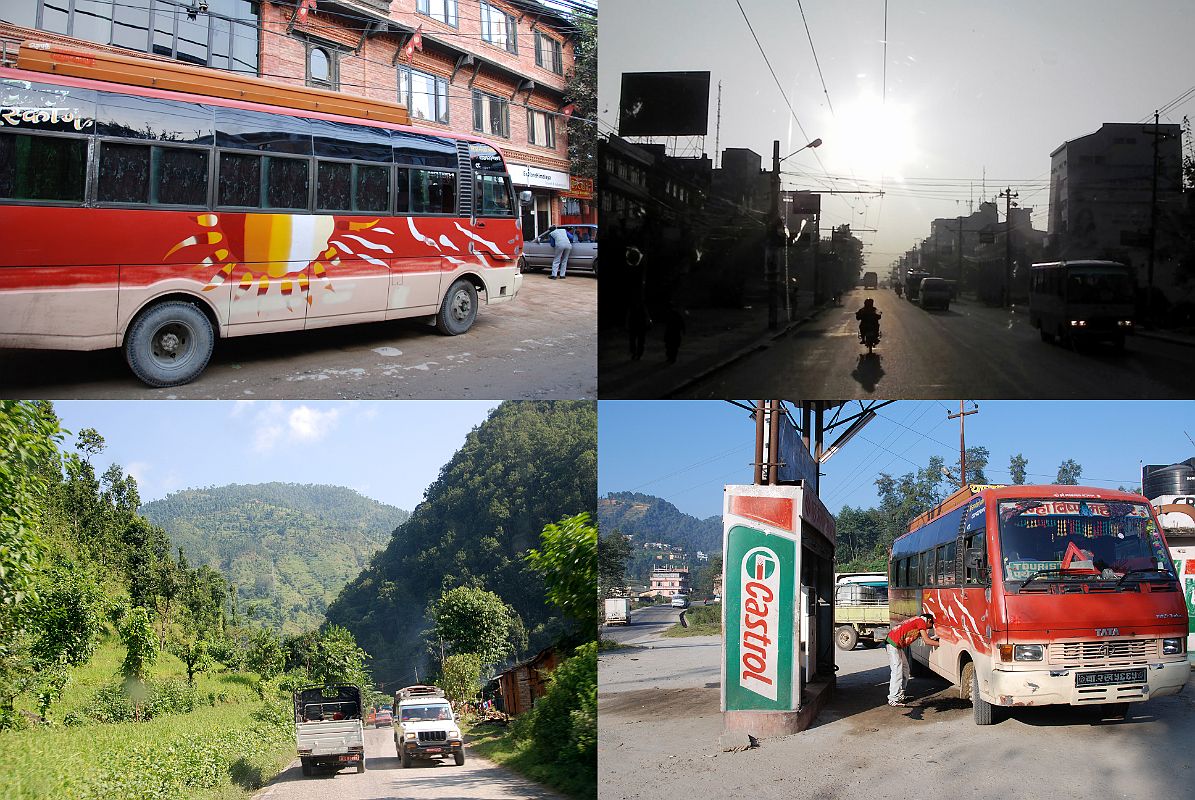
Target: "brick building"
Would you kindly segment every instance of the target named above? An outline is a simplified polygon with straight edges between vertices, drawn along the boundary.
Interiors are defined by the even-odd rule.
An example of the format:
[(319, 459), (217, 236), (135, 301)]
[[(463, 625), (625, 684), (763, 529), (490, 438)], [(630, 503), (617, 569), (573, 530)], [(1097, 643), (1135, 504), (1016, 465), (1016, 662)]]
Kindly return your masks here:
[(533, 0), (309, 0), (304, 12), (302, 0), (275, 2), (256, 0), (7, 0), (0, 9), (0, 34), (13, 40), (31, 37), (76, 40), (270, 78), (402, 103), (410, 109), (413, 125), (429, 129), (480, 135), (494, 142), (505, 154), (516, 190), (531, 190), (534, 204), (523, 213), (526, 239), (559, 222), (596, 222), (591, 188), (570, 179), (567, 149), (565, 79), (573, 64), (573, 27), (563, 15)]

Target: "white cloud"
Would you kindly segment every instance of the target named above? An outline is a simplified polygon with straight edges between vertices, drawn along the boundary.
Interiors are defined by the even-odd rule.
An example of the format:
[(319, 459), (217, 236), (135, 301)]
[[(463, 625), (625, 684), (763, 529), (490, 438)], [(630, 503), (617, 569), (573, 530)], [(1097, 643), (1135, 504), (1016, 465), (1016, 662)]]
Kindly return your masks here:
[(327, 411), (320, 411), (307, 406), (300, 406), (289, 413), (288, 420), (289, 431), (297, 441), (313, 442), (322, 439), (326, 434), (337, 426), (340, 412), (336, 409), (331, 409)]
[(258, 401), (244, 400), (238, 400), (233, 403), (231, 411), (229, 413), (229, 418), (239, 418), (252, 407)]
[(271, 450), (283, 433), (282, 427), (278, 425), (259, 425), (254, 435), (253, 450), (259, 453), (265, 453)]
[(134, 478), (140, 487), (146, 485), (149, 475), (152, 470), (152, 466), (149, 462), (135, 461), (129, 464), (125, 469), (126, 473)]

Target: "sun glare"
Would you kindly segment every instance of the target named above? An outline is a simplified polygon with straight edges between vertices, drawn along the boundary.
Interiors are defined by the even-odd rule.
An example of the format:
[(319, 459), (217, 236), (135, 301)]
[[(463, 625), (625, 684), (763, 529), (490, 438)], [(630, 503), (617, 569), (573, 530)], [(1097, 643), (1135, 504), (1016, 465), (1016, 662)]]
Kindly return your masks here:
[[(859, 178), (900, 177), (904, 166), (914, 161), (916, 157), (915, 125), (912, 107), (890, 101), (885, 103), (877, 96), (865, 96), (836, 110), (837, 114), (831, 124), (833, 137), (825, 136), (827, 145), (834, 143), (822, 155), (831, 171), (854, 175)], [(826, 157), (833, 151), (832, 161)]]

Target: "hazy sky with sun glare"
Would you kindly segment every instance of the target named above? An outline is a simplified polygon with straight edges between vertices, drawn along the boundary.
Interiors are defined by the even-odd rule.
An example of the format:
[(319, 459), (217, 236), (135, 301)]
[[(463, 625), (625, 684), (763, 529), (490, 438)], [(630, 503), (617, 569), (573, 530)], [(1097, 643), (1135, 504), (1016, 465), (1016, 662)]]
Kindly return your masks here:
[[(602, 0), (600, 7), (599, 120), (605, 133), (617, 129), (619, 80), (622, 72), (684, 70), (711, 71), (709, 127), (703, 151), (714, 156), (718, 82), (722, 84), (720, 147), (746, 147), (760, 154), (769, 169), (773, 140), (779, 139), (783, 156), (818, 137), (825, 143), (783, 162), (785, 189), (884, 189), (885, 196), (843, 195), (823, 198), (823, 229), (850, 222), (864, 244), (869, 266), (881, 272), (928, 232), (932, 218), (962, 215), (1010, 185), (1023, 207), (1032, 207), (1034, 228), (1046, 230), (1050, 153), (1066, 141), (1094, 132), (1105, 122), (1138, 122), (1195, 86), (1195, 9), (1190, 0), (1143, 0), (1134, 4), (1107, 0), (1016, 0), (989, 4), (919, 0), (887, 3), (887, 66), (885, 79), (885, 0), (834, 2), (775, 0)], [(1164, 123), (1179, 123), (1195, 110), (1195, 93), (1160, 119)], [(759, 50), (761, 46), (790, 102), (802, 134)]]

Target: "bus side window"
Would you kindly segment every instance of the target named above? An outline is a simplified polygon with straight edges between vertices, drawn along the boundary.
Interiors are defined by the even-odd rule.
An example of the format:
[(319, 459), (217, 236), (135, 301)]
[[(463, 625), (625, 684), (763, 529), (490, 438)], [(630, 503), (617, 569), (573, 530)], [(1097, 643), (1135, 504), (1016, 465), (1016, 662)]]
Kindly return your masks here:
[[(983, 532), (979, 531), (966, 536), (964, 540), (965, 549), (964, 560), (964, 583), (971, 586), (984, 585), (983, 572), (987, 565), (987, 559), (985, 549), (985, 541)], [(978, 557), (978, 563), (973, 563), (973, 559)]]
[(84, 138), (5, 133), (0, 134), (0, 198), (28, 200), (68, 201), (78, 203), (83, 201), (86, 178), (88, 140)]

